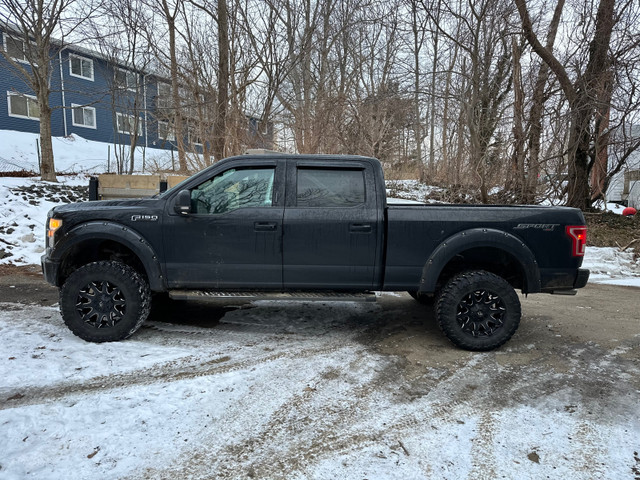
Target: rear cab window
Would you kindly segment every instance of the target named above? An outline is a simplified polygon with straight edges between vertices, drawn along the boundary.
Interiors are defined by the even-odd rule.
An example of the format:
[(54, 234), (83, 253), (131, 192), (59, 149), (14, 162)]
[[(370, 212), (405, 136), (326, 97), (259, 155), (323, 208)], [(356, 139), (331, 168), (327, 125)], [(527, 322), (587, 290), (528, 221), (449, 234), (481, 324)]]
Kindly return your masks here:
[(297, 168), (297, 177), (296, 206), (301, 207), (333, 208), (352, 207), (364, 204), (366, 200), (364, 170), (360, 169), (328, 168), (305, 167)]

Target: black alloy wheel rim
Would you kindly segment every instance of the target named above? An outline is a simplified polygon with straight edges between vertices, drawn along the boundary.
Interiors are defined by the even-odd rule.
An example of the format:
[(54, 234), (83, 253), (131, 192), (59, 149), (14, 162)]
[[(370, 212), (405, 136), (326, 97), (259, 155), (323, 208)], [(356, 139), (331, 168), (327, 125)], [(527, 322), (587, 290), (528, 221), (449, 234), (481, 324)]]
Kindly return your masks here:
[(498, 296), (486, 290), (475, 290), (464, 297), (459, 303), (457, 307), (456, 319), (463, 332), (474, 337), (487, 337), (493, 335), (498, 330), (503, 327), (506, 313), (506, 308), (502, 299)]
[(81, 318), (84, 323), (96, 328), (113, 327), (125, 316), (126, 306), (125, 298), (119, 286), (107, 281), (91, 281), (80, 290), (77, 298), (76, 309)]

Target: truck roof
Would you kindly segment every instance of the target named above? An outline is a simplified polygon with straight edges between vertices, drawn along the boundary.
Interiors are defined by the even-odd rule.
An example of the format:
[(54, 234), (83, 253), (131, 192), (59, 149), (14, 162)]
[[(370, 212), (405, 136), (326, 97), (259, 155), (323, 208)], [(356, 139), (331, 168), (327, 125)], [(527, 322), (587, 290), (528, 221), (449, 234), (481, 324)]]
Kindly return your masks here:
[(355, 155), (333, 154), (293, 154), (285, 153), (267, 152), (269, 153), (257, 154), (246, 154), (229, 157), (222, 160), (218, 163), (234, 160), (249, 160), (254, 159), (258, 160), (269, 159), (280, 159), (288, 161), (295, 161), (299, 160), (312, 161), (342, 160), (347, 161), (365, 161), (377, 163), (380, 163), (378, 159), (371, 157)]

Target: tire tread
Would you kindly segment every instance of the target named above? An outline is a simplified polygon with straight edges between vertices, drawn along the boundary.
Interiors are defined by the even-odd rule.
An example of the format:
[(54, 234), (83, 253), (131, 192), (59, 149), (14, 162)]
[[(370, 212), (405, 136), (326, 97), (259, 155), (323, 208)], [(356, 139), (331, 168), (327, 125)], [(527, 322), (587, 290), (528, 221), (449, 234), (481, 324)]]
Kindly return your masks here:
[[(139, 329), (148, 316), (151, 308), (151, 292), (148, 283), (135, 269), (123, 263), (115, 261), (99, 261), (84, 265), (71, 274), (60, 290), (60, 308), (63, 319), (67, 327), (77, 336), (87, 341), (97, 343), (127, 339)], [(85, 274), (94, 270), (117, 275), (124, 279), (132, 281), (140, 302), (135, 322), (130, 328), (119, 333), (112, 331), (111, 337), (93, 335), (80, 328), (75, 318), (75, 307), (67, 305), (68, 297), (75, 298), (76, 292), (69, 292), (74, 278)]]
[[(454, 276), (444, 287), (441, 291), (436, 304), (436, 314), (439, 327), (451, 342), (463, 349), (474, 351), (488, 351), (499, 347), (508, 341), (518, 329), (521, 316), (521, 309), (520, 302), (515, 291), (507, 281), (498, 275), (482, 270), (472, 270)], [(456, 307), (459, 302), (459, 292), (465, 291), (475, 283), (479, 282), (492, 285), (499, 285), (499, 288), (509, 288), (510, 298), (505, 298), (501, 296), (504, 302), (508, 304), (508, 315), (515, 317), (503, 328), (507, 328), (501, 335), (496, 337), (495, 342), (474, 342), (470, 336), (462, 332), (458, 326), (455, 318), (449, 319), (446, 311)]]

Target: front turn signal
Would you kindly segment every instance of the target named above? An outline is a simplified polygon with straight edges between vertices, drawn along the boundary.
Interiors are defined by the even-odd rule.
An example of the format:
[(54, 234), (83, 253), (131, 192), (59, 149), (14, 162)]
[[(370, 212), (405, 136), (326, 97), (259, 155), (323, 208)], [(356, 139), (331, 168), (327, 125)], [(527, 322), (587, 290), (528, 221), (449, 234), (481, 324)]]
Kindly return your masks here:
[(50, 238), (54, 237), (55, 233), (62, 225), (62, 219), (50, 218), (49, 220), (47, 232), (47, 236)]
[(59, 230), (63, 223), (61, 219), (53, 218), (49, 218), (48, 221), (46, 234), (47, 238), (47, 247), (52, 248), (55, 243), (55, 234), (57, 230)]

